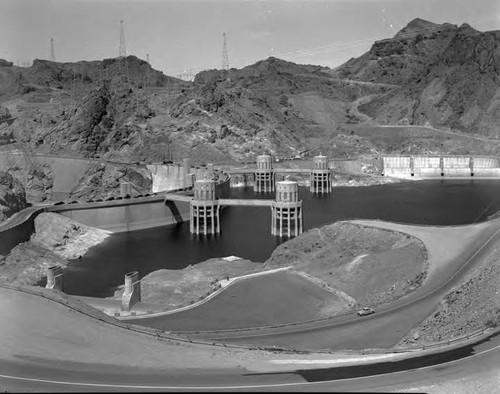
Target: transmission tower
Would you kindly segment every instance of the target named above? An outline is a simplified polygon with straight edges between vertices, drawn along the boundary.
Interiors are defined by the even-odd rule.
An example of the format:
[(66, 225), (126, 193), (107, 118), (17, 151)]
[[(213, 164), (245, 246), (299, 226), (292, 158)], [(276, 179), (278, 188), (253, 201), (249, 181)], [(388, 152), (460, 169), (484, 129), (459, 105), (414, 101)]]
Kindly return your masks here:
[(119, 53), (119, 57), (126, 57), (127, 54), (125, 41), (124, 26), (124, 21), (122, 20), (120, 20), (120, 38)]
[(222, 59), (222, 69), (225, 70), (229, 70), (229, 63), (228, 56), (227, 43), (226, 34), (224, 31), (223, 36), (223, 40)]
[(51, 53), (50, 60), (53, 62), (57, 61), (56, 60), (55, 56), (54, 41), (54, 40), (51, 36), (50, 42), (51, 40)]

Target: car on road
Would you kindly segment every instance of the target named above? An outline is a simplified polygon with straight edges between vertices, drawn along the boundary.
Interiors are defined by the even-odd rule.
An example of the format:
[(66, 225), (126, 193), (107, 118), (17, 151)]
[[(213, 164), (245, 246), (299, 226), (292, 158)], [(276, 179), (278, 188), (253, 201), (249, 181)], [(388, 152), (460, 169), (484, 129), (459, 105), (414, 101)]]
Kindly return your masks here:
[(357, 311), (357, 314), (360, 316), (364, 316), (369, 315), (375, 313), (374, 309), (373, 309), (369, 307), (363, 307)]

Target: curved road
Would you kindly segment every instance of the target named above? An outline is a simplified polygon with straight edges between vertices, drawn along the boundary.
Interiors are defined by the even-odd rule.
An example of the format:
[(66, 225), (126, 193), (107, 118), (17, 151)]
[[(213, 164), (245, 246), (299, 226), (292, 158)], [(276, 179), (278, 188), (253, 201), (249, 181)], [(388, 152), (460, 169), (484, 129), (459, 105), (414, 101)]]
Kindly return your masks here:
[(442, 388), (443, 381), (449, 384), (455, 381), (456, 387), (464, 388), (464, 370), (472, 379), (472, 388), (469, 392), (476, 392), (478, 385), (488, 392), (493, 392), (498, 386), (498, 365), (500, 361), (500, 336), (496, 335), (491, 339), (467, 348), (468, 355), (458, 360), (447, 361), (435, 359), (436, 365), (425, 366), (417, 361), (408, 364), (387, 362), (372, 366), (345, 367), (328, 368), (308, 370), (291, 368), (287, 371), (257, 373), (239, 368), (216, 370), (208, 368), (175, 370), (128, 368), (114, 365), (86, 364), (72, 362), (52, 363), (47, 360), (22, 360), (18, 362), (2, 362), (0, 370), (0, 387), (6, 391), (52, 391), (182, 391), (237, 391), (304, 391), (308, 390), (321, 391), (379, 391), (416, 389), (438, 387)]

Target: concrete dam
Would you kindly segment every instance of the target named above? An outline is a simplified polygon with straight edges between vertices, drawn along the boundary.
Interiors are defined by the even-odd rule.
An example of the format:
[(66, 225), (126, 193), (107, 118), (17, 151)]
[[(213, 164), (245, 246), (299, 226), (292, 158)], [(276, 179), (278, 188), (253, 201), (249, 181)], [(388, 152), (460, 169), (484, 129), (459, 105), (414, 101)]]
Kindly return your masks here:
[(383, 175), (388, 177), (422, 179), (445, 178), (500, 178), (500, 165), (498, 157), (472, 156), (418, 156), (394, 155), (394, 156), (382, 156)]

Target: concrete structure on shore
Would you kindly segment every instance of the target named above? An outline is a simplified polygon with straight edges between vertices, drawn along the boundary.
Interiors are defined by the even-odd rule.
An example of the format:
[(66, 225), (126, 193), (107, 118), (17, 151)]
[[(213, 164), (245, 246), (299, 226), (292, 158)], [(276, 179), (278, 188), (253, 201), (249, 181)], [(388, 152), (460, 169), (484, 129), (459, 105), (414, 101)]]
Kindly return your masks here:
[(254, 173), (255, 177), (254, 191), (259, 192), (270, 192), (274, 191), (275, 187), (275, 173), (272, 167), (272, 160), (271, 156), (267, 155), (261, 155), (257, 157), (257, 168)]
[(321, 155), (313, 157), (313, 165), (312, 169), (296, 168), (273, 168), (271, 155), (261, 155), (256, 158), (256, 169), (247, 168), (228, 170), (229, 174), (242, 176), (244, 185), (247, 185), (248, 177), (254, 175), (254, 192), (271, 192), (275, 190), (276, 184), (277, 174), (288, 174), (292, 173), (299, 174), (309, 174), (310, 180), (310, 191), (313, 193), (330, 193), (332, 189), (332, 173), (329, 167), (328, 157)]
[(303, 232), (302, 211), (302, 201), (298, 197), (298, 186), (297, 182), (289, 181), (279, 181), (276, 186), (276, 199), (272, 206), (272, 220), (271, 231), (272, 235), (277, 235), (281, 237), (285, 234), (289, 237), (292, 236), (298, 236)]
[(120, 181), (120, 193), (121, 197), (126, 198), (124, 197), (131, 196), (132, 194), (132, 190), (131, 183), (129, 182), (124, 181)]
[(139, 275), (137, 271), (133, 271), (125, 274), (125, 281), (124, 292), (121, 299), (121, 311), (130, 311), (131, 307), (136, 303), (141, 301), (141, 292)]
[(320, 154), (320, 155), (313, 157), (313, 168), (310, 175), (310, 193), (330, 193), (332, 189), (332, 176), (331, 171), (329, 167), (328, 157), (324, 156)]
[(215, 181), (212, 179), (205, 179), (201, 180), (196, 180), (194, 186), (194, 196), (190, 202), (190, 232), (194, 234), (216, 234), (220, 233), (219, 202), (216, 198), (215, 189)]
[(47, 278), (47, 283), (45, 287), (48, 289), (54, 289), (62, 291), (63, 289), (63, 274), (62, 267), (55, 265), (48, 267), (46, 272)]
[(214, 164), (210, 164), (198, 166), (191, 166), (190, 160), (186, 158), (180, 163), (158, 164), (149, 164), (147, 167), (151, 173), (152, 183), (152, 192), (155, 193), (182, 188), (192, 188), (196, 179), (213, 179), (215, 176)]
[(465, 178), (469, 177), (480, 178), (496, 178), (500, 177), (500, 164), (498, 158), (494, 157), (474, 156), (415, 156), (396, 155), (392, 156), (382, 156), (383, 175), (401, 178), (407, 178), (428, 179), (444, 177), (445, 178)]

